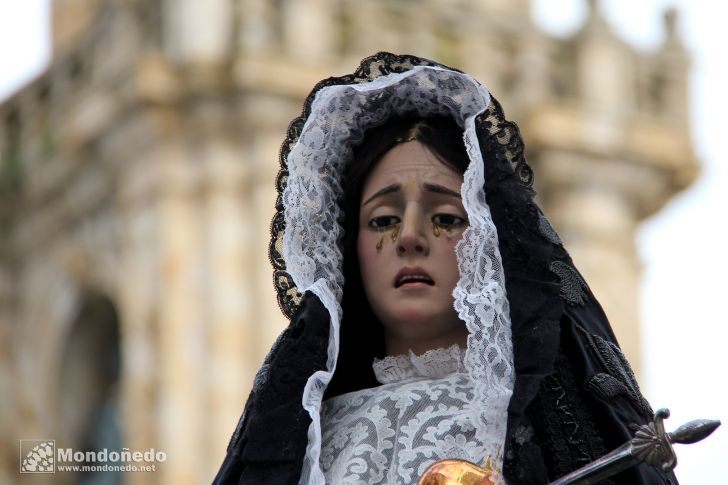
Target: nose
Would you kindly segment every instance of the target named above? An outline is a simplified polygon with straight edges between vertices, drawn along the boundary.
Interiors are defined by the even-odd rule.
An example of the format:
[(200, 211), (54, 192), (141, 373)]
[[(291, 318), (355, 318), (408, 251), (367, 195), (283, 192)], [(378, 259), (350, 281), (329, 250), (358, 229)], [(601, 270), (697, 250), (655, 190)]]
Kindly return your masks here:
[(401, 255), (427, 255), (429, 252), (429, 246), (426, 232), (426, 222), (421, 209), (416, 205), (408, 205), (405, 210), (401, 224), (399, 237), (397, 241), (397, 252)]

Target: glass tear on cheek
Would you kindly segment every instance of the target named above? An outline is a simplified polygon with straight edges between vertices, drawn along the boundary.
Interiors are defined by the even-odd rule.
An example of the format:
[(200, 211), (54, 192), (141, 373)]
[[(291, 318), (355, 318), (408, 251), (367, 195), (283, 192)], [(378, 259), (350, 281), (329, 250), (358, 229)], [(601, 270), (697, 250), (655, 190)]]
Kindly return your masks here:
[(453, 235), (453, 232), (451, 228), (448, 228), (446, 231), (446, 236), (448, 240), (451, 240)]
[(380, 251), (382, 247), (384, 238), (384, 234), (382, 234), (378, 242), (377, 243), (376, 247), (377, 251)]
[(394, 242), (397, 240), (398, 234), (398, 228), (396, 228), (392, 231), (391, 238), (392, 242)]
[(435, 237), (439, 237), (441, 233), (440, 226), (436, 224), (433, 224), (433, 233)]

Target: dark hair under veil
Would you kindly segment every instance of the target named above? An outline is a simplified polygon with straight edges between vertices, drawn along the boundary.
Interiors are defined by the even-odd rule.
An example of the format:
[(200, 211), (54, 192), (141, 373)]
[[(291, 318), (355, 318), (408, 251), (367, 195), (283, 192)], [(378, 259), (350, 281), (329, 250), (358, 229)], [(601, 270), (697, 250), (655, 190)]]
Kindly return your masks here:
[[(493, 98), (485, 111), (476, 118), (476, 131), (485, 167), (485, 194), (497, 231), (510, 309), (515, 384), (508, 408), (503, 473), (509, 484), (544, 484), (588, 463), (631, 438), (630, 425), (650, 422), (652, 409), (641, 394), (628, 363), (624, 359), (602, 309), (574, 265), (554, 230), (533, 200), (532, 173), (524, 158), (523, 142), (515, 124), (506, 120), (498, 102)], [(282, 194), (288, 182), (287, 156), (300, 137), (317, 93), (328, 86), (369, 83), (381, 76), (413, 70), (417, 66), (435, 66), (456, 71), (426, 59), (382, 53), (366, 58), (352, 75), (322, 80), (306, 99), (302, 115), (292, 122), (280, 154), (281, 169), (276, 184), (279, 192), (273, 224), (270, 251), (279, 303), (291, 322), (268, 355), (257, 377), (214, 483), (299, 484), (312, 418), (301, 405), (304, 389), (310, 375), (327, 368), (327, 347), (329, 340), (329, 314), (315, 293), (300, 294), (287, 271), (282, 252), (285, 223)], [(673, 474), (641, 464), (614, 477), (616, 483), (642, 484), (677, 483)], [(347, 287), (344, 298), (353, 296)], [(345, 382), (337, 392), (346, 392)]]
[(344, 199), (341, 203), (346, 216), (342, 224), (344, 228), (343, 249), (345, 282), (342, 303), (343, 314), (340, 332), (340, 350), (336, 370), (325, 394), (326, 398), (341, 394), (379, 385), (372, 370), (372, 359), (384, 357), (384, 329), (372, 311), (363, 288), (356, 249), (359, 223), (359, 208), (364, 184), (368, 176), (383, 156), (397, 144), (414, 138), (425, 146), (446, 166), (462, 175), (467, 168), (468, 160), (463, 141), (463, 131), (452, 118), (444, 116), (432, 116), (424, 118), (414, 115), (408, 116), (394, 116), (383, 125), (368, 129), (364, 138), (354, 150), (353, 161), (348, 166), (344, 178)]

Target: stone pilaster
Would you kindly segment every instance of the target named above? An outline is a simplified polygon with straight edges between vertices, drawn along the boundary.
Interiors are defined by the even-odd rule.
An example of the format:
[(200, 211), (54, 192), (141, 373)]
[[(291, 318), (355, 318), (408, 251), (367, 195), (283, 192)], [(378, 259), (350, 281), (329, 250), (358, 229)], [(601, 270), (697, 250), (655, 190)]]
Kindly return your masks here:
[[(159, 446), (164, 446), (169, 460), (155, 478), (160, 483), (192, 484), (200, 482), (206, 469), (207, 454), (201, 451), (201, 439), (206, 433), (205, 367), (208, 356), (206, 318), (205, 284), (209, 269), (206, 261), (204, 215), (201, 205), (201, 181), (203, 168), (182, 141), (166, 144), (159, 160), (160, 174), (165, 183), (160, 189), (158, 204), (160, 226), (157, 247), (160, 257), (160, 283), (158, 311), (158, 337), (156, 351), (159, 356), (158, 400), (156, 404), (156, 418)], [(181, 435), (199, 437), (193, 442), (180, 439)]]
[(224, 455), (227, 442), (241, 412), (241, 405), (247, 398), (258, 364), (256, 356), (259, 328), (267, 323), (255, 318), (256, 308), (260, 303), (258, 296), (262, 283), (252, 279), (253, 269), (262, 256), (253, 252), (260, 227), (249, 222), (255, 213), (250, 182), (251, 161), (241, 158), (238, 145), (225, 137), (214, 136), (206, 145), (201, 154), (204, 158), (206, 170), (203, 209), (205, 247), (204, 251), (207, 269), (202, 299), (207, 302), (206, 326), (207, 338), (207, 356), (205, 380), (207, 401), (204, 418), (207, 422), (207, 429), (203, 439), (206, 444), (207, 452), (204, 476), (211, 477), (217, 472), (219, 457)]

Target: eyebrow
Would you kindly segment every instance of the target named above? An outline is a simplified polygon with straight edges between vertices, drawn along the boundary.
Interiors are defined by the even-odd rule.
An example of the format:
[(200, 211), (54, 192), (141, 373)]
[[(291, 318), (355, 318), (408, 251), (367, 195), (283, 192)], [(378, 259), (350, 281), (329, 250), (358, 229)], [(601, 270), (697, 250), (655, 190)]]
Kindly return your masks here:
[[(442, 194), (461, 199), (461, 194), (439, 184), (425, 183), (424, 188), (426, 191), (434, 193)], [(383, 196), (400, 191), (401, 189), (401, 184), (395, 183), (381, 189), (374, 194), (363, 203), (362, 207), (376, 199)]]
[(374, 199), (399, 191), (401, 188), (401, 184), (395, 183), (381, 189), (374, 194), (362, 204), (362, 207), (373, 201)]
[(425, 190), (429, 192), (437, 193), (451, 196), (456, 198), (461, 199), (461, 194), (446, 187), (438, 184), (425, 183), (424, 186)]

